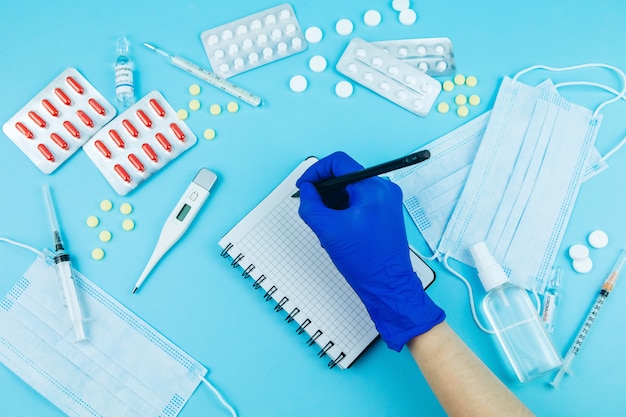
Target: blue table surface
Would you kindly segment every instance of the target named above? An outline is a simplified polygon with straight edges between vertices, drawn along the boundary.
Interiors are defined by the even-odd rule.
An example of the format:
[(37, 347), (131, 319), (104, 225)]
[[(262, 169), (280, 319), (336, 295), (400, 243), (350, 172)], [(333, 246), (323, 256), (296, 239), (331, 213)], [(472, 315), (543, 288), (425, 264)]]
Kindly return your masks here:
[[(191, 112), (187, 124), (200, 138), (195, 146), (127, 196), (119, 197), (83, 152), (78, 152), (50, 176), (42, 174), (4, 134), (0, 141), (0, 234), (40, 248), (49, 247), (51, 238), (41, 192), (41, 184), (50, 184), (55, 194), (61, 225), (76, 268), (210, 369), (209, 377), (243, 416), (404, 416), (445, 414), (407, 350), (395, 354), (379, 340), (348, 370), (330, 369), (303, 340), (221, 256), (217, 242), (305, 157), (344, 150), (367, 166), (406, 154), (491, 108), (501, 79), (535, 63), (561, 67), (598, 61), (626, 69), (623, 41), (626, 7), (621, 0), (556, 0), (552, 1), (412, 2), (419, 18), (413, 26), (401, 26), (389, 1), (292, 1), (302, 29), (315, 25), (325, 31), (323, 41), (298, 54), (235, 77), (231, 80), (265, 98), (265, 105), (257, 109), (240, 102), (240, 111), (213, 116), (207, 110), (213, 102), (225, 106), (232, 98), (170, 65), (163, 58), (141, 46), (146, 40), (210, 69), (200, 38), (200, 32), (279, 4), (271, 1), (115, 1), (99, 2), (38, 0), (0, 3), (0, 121), (4, 123), (65, 68), (76, 67), (110, 102), (115, 103), (113, 68), (117, 35), (127, 35), (136, 67), (137, 97), (158, 89), (176, 109), (185, 108), (192, 97), (187, 88), (195, 82), (202, 86), (200, 111)], [(428, 294), (446, 311), (449, 323), (496, 375), (538, 415), (626, 415), (622, 395), (626, 392), (625, 317), (626, 283), (618, 283), (573, 365), (575, 375), (566, 377), (558, 390), (548, 386), (553, 374), (525, 384), (519, 383), (500, 353), (495, 338), (480, 331), (472, 320), (465, 286), (435, 262), (430, 262), (438, 277)], [(358, 85), (349, 100), (335, 96), (333, 85), (344, 78), (333, 67), (352, 36), (372, 40), (449, 36), (453, 43), (458, 73), (478, 76), (478, 86), (441, 94), (438, 100), (453, 104), (455, 92), (478, 94), (483, 101), (465, 118), (433, 111), (425, 118), (417, 117)], [(583, 184), (557, 258), (564, 271), (561, 302), (552, 342), (564, 355), (622, 246), (626, 245), (625, 204), (626, 148), (609, 158), (610, 169)], [(151, 253), (165, 218), (200, 167), (213, 169), (220, 178), (208, 202), (188, 233), (160, 263), (138, 295), (129, 292)], [(8, 416), (59, 416), (61, 412), (7, 369), (0, 366), (0, 414)], [(588, 232), (599, 228), (610, 234), (609, 246), (591, 251), (594, 267), (588, 275), (574, 272), (566, 252), (573, 243), (584, 243)], [(625, 136), (624, 101), (606, 107), (596, 147), (604, 154)], [(34, 260), (32, 253), (2, 244), (0, 292), (5, 293)], [(619, 89), (622, 81), (605, 70), (587, 70), (567, 75), (542, 72), (528, 76), (529, 83), (544, 79), (601, 81)], [(199, 388), (180, 416), (228, 415), (207, 388)], [(562, 94), (591, 108), (610, 96), (584, 88), (570, 88)], [(289, 79), (298, 73), (308, 77), (309, 88), (300, 95), (289, 90)], [(326, 57), (330, 65), (323, 73), (312, 73), (307, 62), (314, 54)], [(340, 18), (352, 19), (356, 28), (351, 36), (339, 36), (333, 28)], [(364, 25), (362, 16), (369, 8), (381, 11), (382, 23), (374, 28)], [(410, 243), (423, 251), (427, 247), (410, 219), (407, 223)], [(89, 214), (101, 217), (101, 228), (89, 229), (84, 223)], [(473, 271), (467, 270), (478, 300), (484, 293)], [(100, 243), (97, 233), (106, 227), (114, 234), (110, 243)], [(137, 224), (132, 232), (123, 231), (119, 223), (128, 216)], [(98, 209), (101, 199), (111, 199), (115, 208), (107, 214)], [(90, 253), (98, 245), (107, 251), (102, 261), (92, 260)], [(117, 208), (126, 201), (135, 208), (130, 216), (121, 215)], [(214, 128), (218, 136), (210, 142), (202, 137), (205, 128)]]

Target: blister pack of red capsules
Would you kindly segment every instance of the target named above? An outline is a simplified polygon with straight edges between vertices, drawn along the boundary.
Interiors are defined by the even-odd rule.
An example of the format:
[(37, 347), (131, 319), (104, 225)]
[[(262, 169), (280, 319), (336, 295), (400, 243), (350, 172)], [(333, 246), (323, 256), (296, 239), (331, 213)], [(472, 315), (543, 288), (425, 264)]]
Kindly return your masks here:
[(178, 119), (175, 111), (159, 91), (152, 91), (132, 106), (118, 116), (93, 137), (84, 147), (86, 153), (118, 194), (122, 196), (127, 194), (179, 155), (197, 142), (197, 138), (185, 123)]
[(116, 109), (74, 68), (67, 68), (3, 125), (3, 131), (43, 173), (50, 174), (86, 143), (94, 134), (115, 117)]

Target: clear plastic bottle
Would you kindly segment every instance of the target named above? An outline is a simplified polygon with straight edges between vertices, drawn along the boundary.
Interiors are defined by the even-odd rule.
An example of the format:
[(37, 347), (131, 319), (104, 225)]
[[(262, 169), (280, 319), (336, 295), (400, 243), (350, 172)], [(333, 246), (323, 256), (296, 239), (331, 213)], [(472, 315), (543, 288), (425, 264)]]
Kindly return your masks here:
[(119, 36), (117, 44), (117, 55), (115, 63), (115, 89), (117, 100), (117, 102), (125, 107), (127, 107), (133, 104), (135, 100), (133, 72), (134, 68), (134, 64), (129, 56), (129, 42), (125, 36)]
[(487, 292), (482, 305), (486, 316), (494, 330), (501, 345), (518, 378), (522, 382), (526, 382), (560, 366), (563, 361), (555, 350), (539, 316), (532, 303), (525, 289), (509, 282), (507, 277), (501, 267), (492, 256), (483, 241), (469, 248), (476, 265), (480, 279)]

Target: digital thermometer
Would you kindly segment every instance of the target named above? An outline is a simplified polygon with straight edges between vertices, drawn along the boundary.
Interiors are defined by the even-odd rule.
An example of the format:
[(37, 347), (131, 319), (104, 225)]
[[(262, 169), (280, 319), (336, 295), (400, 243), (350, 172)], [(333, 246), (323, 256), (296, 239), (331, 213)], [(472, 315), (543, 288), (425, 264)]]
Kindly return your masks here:
[(195, 177), (173, 210), (168, 217), (162, 229), (156, 246), (146, 266), (135, 285), (131, 293), (135, 293), (145, 280), (153, 268), (172, 246), (181, 238), (188, 228), (209, 196), (212, 187), (217, 179), (216, 174), (206, 168), (202, 168)]

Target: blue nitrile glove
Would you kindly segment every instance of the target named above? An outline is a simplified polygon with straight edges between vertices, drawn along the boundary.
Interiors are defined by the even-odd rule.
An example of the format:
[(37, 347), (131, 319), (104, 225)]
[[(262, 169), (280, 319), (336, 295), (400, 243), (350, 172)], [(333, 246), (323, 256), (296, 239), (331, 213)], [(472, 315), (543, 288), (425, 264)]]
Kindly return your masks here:
[[(305, 172), (297, 182), (300, 192), (300, 215), (316, 234), (335, 265), (361, 299), (383, 339), (392, 350), (399, 351), (412, 338), (427, 331), (445, 319), (445, 312), (435, 304), (426, 293), (411, 264), (402, 208), (402, 196), (400, 188), (390, 181), (377, 177), (363, 180), (324, 196), (324, 201), (313, 184), (323, 179), (339, 176), (363, 169), (357, 162), (343, 152), (338, 152), (318, 161)], [(334, 207), (345, 207), (342, 209), (330, 208), (323, 202), (342, 200)]]

